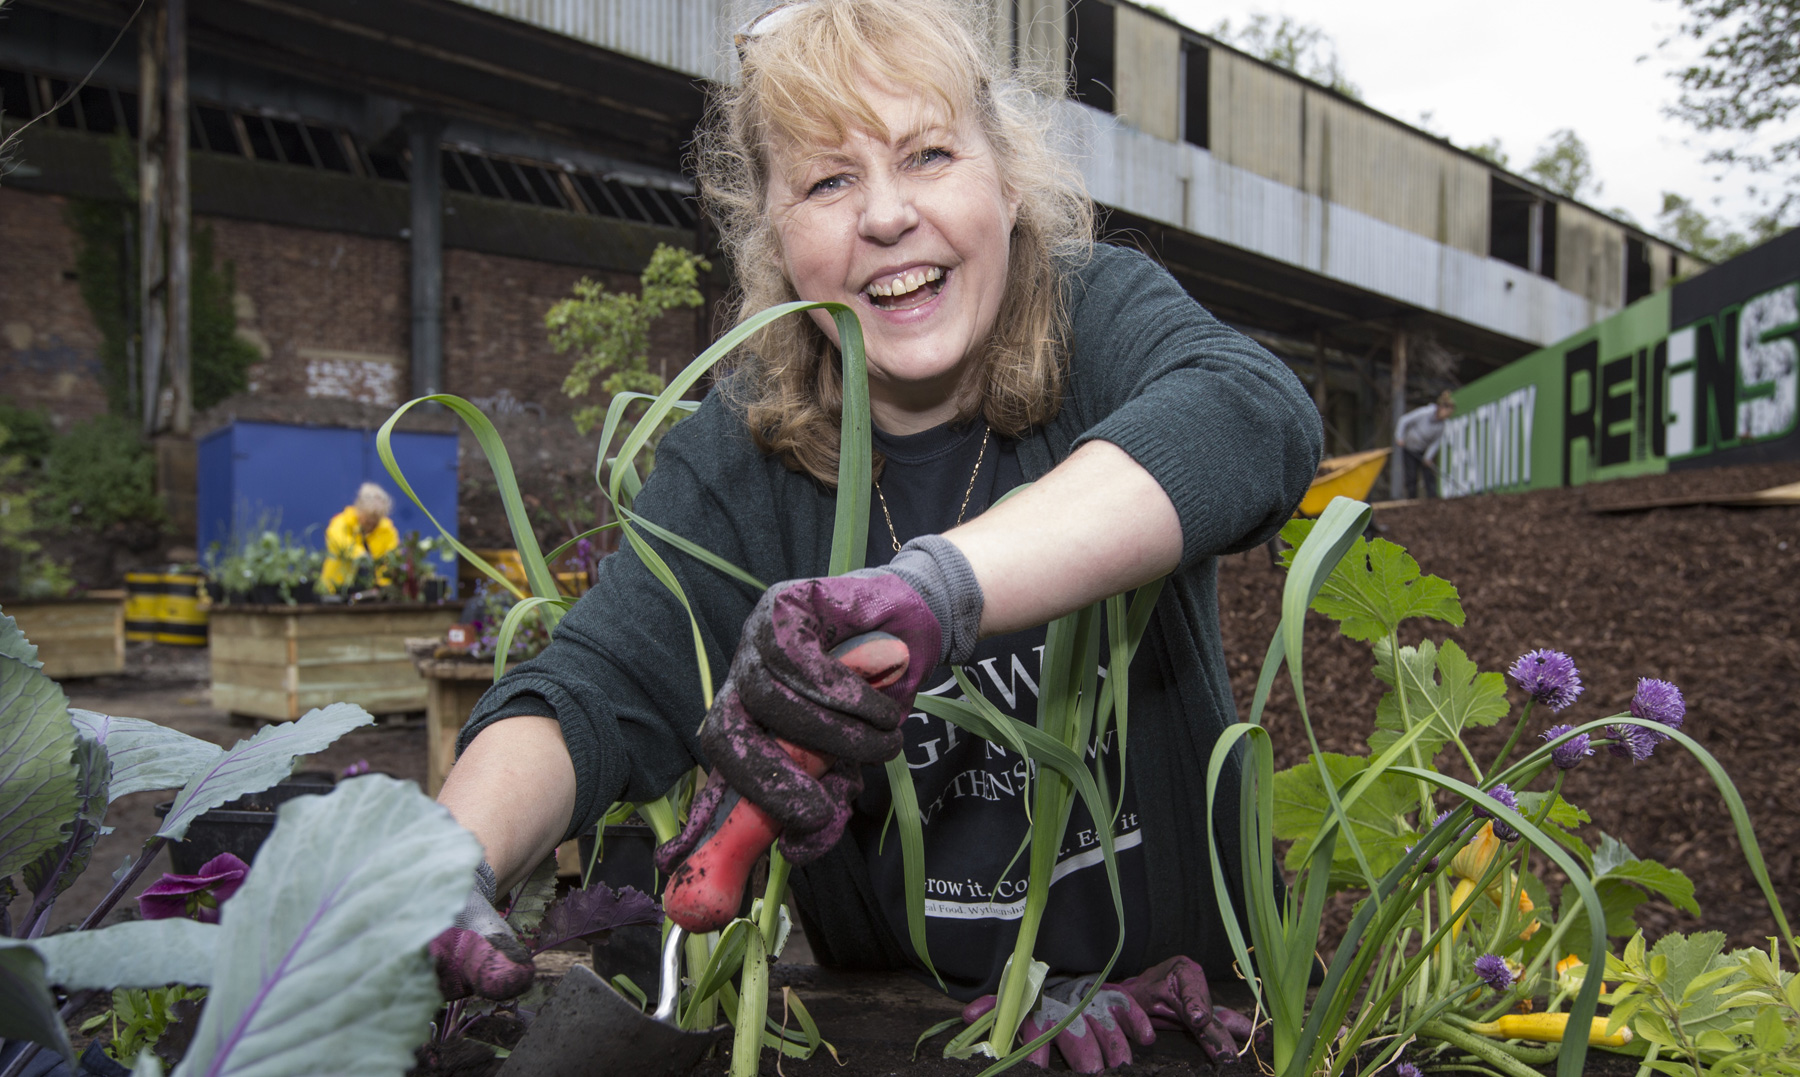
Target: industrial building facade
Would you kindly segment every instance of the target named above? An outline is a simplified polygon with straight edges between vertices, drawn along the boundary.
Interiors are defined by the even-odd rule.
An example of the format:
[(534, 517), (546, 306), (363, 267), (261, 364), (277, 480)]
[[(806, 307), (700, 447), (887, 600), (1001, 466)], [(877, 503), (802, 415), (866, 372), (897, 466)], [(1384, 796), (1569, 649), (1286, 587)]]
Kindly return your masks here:
[[(657, 243), (710, 249), (682, 163), (710, 81), (732, 78), (727, 0), (152, 0), (139, 18), (179, 15), (191, 226), (233, 270), (236, 332), (256, 349), (250, 392), (273, 401), (341, 399), (386, 407), (427, 388), (459, 393), (498, 413), (567, 414), (559, 386), (568, 360), (549, 351), (541, 315), (584, 274), (627, 288)], [(995, 50), (1048, 84), (1067, 88), (1059, 125), (1114, 236), (1160, 258), (1199, 301), (1280, 353), (1313, 388), (1337, 452), (1383, 443), (1393, 408), (1472, 379), (1606, 317), (1704, 266), (1655, 237), (1539, 187), (1436, 138), (1130, 3), (1107, 0), (985, 0)], [(105, 409), (105, 319), (81, 293), (82, 242), (71, 207), (131, 207), (145, 87), (171, 63), (167, 29), (119, 34), (135, 5), (114, 0), (13, 0), (0, 27), (0, 107), (7, 130), (48, 111), (24, 137), (0, 196), (0, 377), (9, 399), (71, 420)], [(711, 310), (667, 318), (654, 345), (665, 364), (693, 355), (715, 329), (725, 276), (714, 272)], [(119, 286), (117, 324), (141, 328), (148, 295)], [(51, 111), (96, 63), (91, 82)]]

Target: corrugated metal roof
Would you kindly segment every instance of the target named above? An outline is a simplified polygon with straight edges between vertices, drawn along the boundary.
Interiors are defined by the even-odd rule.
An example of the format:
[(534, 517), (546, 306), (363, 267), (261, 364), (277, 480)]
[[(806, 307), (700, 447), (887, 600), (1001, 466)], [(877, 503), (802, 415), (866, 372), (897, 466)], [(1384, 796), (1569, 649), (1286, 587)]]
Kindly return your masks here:
[(725, 59), (718, 50), (729, 0), (456, 0), (461, 3), (700, 78), (715, 78)]

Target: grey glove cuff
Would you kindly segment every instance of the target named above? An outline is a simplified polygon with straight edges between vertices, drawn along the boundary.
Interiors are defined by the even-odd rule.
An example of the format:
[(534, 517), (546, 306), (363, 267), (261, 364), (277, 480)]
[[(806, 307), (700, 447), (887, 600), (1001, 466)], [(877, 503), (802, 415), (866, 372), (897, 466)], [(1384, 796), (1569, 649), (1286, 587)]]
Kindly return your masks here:
[(495, 903), (497, 896), (497, 877), (491, 865), (484, 859), (478, 865), (475, 872), (475, 889), (491, 906)]
[(940, 535), (927, 535), (910, 540), (887, 565), (870, 571), (893, 573), (921, 595), (942, 630), (943, 648), (936, 664), (965, 662), (972, 656), (977, 642), (984, 600), (980, 585), (969, 562), (955, 545)]

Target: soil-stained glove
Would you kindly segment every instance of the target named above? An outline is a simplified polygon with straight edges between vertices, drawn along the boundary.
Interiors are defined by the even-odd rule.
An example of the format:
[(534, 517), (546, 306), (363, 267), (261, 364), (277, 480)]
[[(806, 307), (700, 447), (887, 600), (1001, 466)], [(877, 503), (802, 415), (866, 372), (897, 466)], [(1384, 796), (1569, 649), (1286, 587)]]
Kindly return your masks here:
[(1176, 956), (1119, 985), (1121, 989), (1130, 994), (1157, 1027), (1187, 1029), (1198, 1041), (1214, 1066), (1235, 1063), (1241, 1050), (1253, 1037), (1254, 1027), (1250, 1019), (1230, 1009), (1213, 1006), (1203, 969), (1189, 957)]
[[(718, 776), (781, 824), (780, 852), (797, 866), (815, 859), (837, 843), (861, 786), (861, 766), (893, 759), (904, 745), (900, 727), (922, 680), (941, 662), (964, 659), (973, 651), (982, 607), (981, 589), (960, 550), (938, 535), (910, 541), (889, 565), (836, 577), (791, 580), (768, 588), (748, 618), (730, 670), (701, 729), (701, 743)], [(905, 643), (912, 657), (905, 674), (888, 687), (876, 690), (829, 652), (854, 636), (876, 631), (889, 633)], [(708, 830), (723, 790), (715, 780), (695, 801), (683, 833), (657, 851), (659, 868), (670, 872)], [(816, 780), (783, 749), (777, 738), (836, 760), (830, 770)]]
[(448, 1002), (473, 995), (497, 1001), (519, 996), (531, 985), (535, 972), (531, 955), (493, 905), (496, 883), (491, 868), (484, 862), (478, 871), (477, 883), (452, 926), (433, 939), (427, 948), (436, 968), (441, 992)]
[[(1082, 1073), (1099, 1073), (1108, 1068), (1132, 1063), (1131, 1044), (1142, 1046), (1154, 1043), (1155, 1035), (1150, 1018), (1132, 995), (1116, 984), (1103, 984), (1091, 1002), (1050, 1042), (1033, 1051), (1026, 1059), (1041, 1068), (1049, 1069), (1051, 1046), (1055, 1047), (1071, 1070)], [(1020, 1022), (1019, 1041), (1026, 1044), (1056, 1025), (1077, 1005), (1094, 983), (1091, 976), (1047, 988), (1040, 997), (1038, 1007)], [(971, 1002), (963, 1011), (963, 1021), (971, 1024), (994, 1007), (997, 999), (991, 994)]]

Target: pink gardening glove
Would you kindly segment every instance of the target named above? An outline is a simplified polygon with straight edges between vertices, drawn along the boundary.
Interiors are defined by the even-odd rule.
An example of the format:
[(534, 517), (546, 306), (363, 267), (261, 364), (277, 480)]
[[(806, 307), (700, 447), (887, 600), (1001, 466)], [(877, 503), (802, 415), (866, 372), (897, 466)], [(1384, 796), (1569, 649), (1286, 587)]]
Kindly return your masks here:
[[(1104, 984), (1085, 1009), (1055, 1039), (1031, 1052), (1026, 1059), (1041, 1068), (1048, 1069), (1052, 1044), (1072, 1071), (1090, 1074), (1132, 1063), (1131, 1043), (1144, 1046), (1155, 1042), (1155, 1034), (1149, 1017), (1139, 1003), (1118, 984)], [(1029, 1043), (1060, 1022), (1092, 986), (1092, 976), (1047, 989), (1040, 998), (1038, 1007), (1020, 1022), (1019, 1043)], [(997, 1004), (995, 995), (986, 995), (970, 1003), (962, 1013), (965, 1023), (973, 1023)]]
[(536, 971), (530, 953), (480, 890), (472, 890), (464, 909), (449, 928), (432, 940), (427, 949), (437, 969), (440, 989), (446, 1002), (474, 995), (497, 1001), (521, 995), (531, 984)]
[(1249, 1043), (1254, 1033), (1253, 1022), (1231, 1009), (1213, 1006), (1203, 969), (1189, 958), (1179, 955), (1121, 983), (1120, 988), (1134, 998), (1158, 1028), (1185, 1028), (1198, 1040), (1213, 1065), (1235, 1064), (1243, 1047)]
[[(716, 775), (695, 801), (683, 833), (657, 851), (659, 868), (670, 872), (708, 830), (724, 790), (719, 778), (782, 824), (781, 853), (796, 866), (816, 859), (838, 842), (862, 784), (861, 767), (893, 759), (903, 747), (902, 725), (918, 687), (942, 656), (944, 632), (927, 602), (903, 576), (882, 568), (839, 577), (805, 579), (777, 584), (764, 593), (747, 620), (730, 670), (701, 729), (701, 742)], [(829, 652), (840, 643), (876, 630), (899, 638), (914, 658), (897, 682), (878, 690)], [(813, 778), (777, 744), (777, 738), (832, 758), (835, 764), (821, 778)]]

